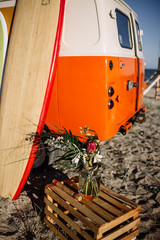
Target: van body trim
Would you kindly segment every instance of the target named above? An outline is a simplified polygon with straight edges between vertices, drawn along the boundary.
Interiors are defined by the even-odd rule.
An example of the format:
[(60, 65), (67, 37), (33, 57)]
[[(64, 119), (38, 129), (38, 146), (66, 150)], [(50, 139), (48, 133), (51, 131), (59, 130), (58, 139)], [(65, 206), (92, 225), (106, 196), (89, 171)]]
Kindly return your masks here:
[(0, 8), (14, 7), (16, 3), (16, 0), (11, 0), (13, 1), (9, 0), (11, 1), (1, 1), (0, 4)]
[(139, 92), (139, 66), (140, 62), (139, 64), (139, 58), (137, 52), (137, 51), (136, 36), (135, 38), (136, 34), (134, 26), (134, 20), (132, 14), (129, 15), (131, 15), (131, 19), (133, 31), (134, 40), (133, 38), (135, 51), (135, 56), (137, 59), (137, 85), (138, 83), (137, 90), (136, 103), (135, 110), (137, 111), (138, 110), (138, 106)]

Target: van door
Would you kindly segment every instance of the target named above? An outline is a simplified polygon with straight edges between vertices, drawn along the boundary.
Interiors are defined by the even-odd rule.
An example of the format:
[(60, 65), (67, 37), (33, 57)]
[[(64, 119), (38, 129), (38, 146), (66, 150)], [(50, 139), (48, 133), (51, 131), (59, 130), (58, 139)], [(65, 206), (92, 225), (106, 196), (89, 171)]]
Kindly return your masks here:
[(141, 30), (139, 25), (137, 16), (136, 15), (132, 13), (132, 19), (135, 35), (134, 39), (135, 43), (135, 53), (137, 65), (137, 87), (136, 92), (137, 90), (136, 103), (136, 111), (138, 111), (142, 106), (143, 102), (143, 98), (144, 82), (144, 61), (142, 49), (142, 40), (141, 36), (142, 34), (142, 30)]
[(135, 50), (134, 39), (134, 34), (131, 15), (130, 10), (124, 6), (120, 4), (117, 4), (117, 8), (115, 10), (116, 14), (117, 36), (118, 40), (118, 44), (117, 48), (119, 57), (118, 59), (119, 63), (118, 62), (119, 68), (119, 76), (117, 80), (117, 88), (116, 103), (115, 105), (116, 109), (117, 123), (121, 125), (127, 121), (135, 114), (136, 104), (137, 90), (136, 92), (137, 80), (137, 70)]

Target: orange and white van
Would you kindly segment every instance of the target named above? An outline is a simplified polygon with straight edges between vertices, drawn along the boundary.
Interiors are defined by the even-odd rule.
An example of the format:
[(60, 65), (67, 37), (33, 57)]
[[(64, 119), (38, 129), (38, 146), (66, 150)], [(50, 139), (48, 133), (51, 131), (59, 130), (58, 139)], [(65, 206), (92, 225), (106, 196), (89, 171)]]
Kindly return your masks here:
[(2, 79), (5, 62), (7, 47), (8, 43), (8, 39), (12, 22), (13, 15), (14, 13), (14, 9), (16, 2), (15, 0), (7, 0), (5, 1), (0, 1), (0, 94), (1, 96)]
[(53, 89), (47, 117), (46, 122), (49, 128), (56, 126), (62, 128), (70, 129), (73, 134), (79, 135), (79, 127), (89, 125), (89, 129), (94, 129), (98, 134), (100, 140), (107, 140), (111, 138), (120, 130), (125, 133), (132, 127), (132, 123), (136, 120), (143, 122), (145, 118), (145, 109), (143, 105), (144, 69), (144, 62), (142, 48), (141, 32), (136, 13), (122, 0), (66, 0), (64, 22), (56, 77)]

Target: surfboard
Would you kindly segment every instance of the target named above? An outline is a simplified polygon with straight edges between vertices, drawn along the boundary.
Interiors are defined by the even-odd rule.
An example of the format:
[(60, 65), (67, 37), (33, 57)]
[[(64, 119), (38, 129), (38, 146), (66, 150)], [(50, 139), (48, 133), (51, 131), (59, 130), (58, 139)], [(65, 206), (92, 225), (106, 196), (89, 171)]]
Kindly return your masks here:
[(12, 21), (13, 14), (14, 12), (15, 0), (11, 0), (9, 1), (1, 1), (0, 4), (0, 92), (1, 94), (2, 83), (3, 69), (4, 69), (6, 53), (7, 51), (8, 39), (10, 31), (10, 29)]
[[(65, 0), (18, 0), (16, 6), (11, 34), (9, 44), (3, 79), (3, 86), (1, 95), (0, 110), (0, 196), (7, 197), (14, 199), (18, 197), (27, 179), (33, 164), (38, 146), (36, 142), (36, 136), (41, 135), (44, 125), (56, 73), (56, 66), (59, 49), (62, 27), (64, 11)], [(28, 137), (31, 133), (35, 133), (35, 141), (29, 141)]]

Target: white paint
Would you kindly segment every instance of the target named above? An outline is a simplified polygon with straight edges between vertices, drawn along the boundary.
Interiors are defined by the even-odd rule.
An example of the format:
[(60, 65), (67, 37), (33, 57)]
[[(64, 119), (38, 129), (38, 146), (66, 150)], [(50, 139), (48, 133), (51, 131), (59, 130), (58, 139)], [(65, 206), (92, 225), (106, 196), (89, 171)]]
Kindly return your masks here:
[[(136, 34), (135, 34), (137, 49), (137, 55), (139, 58), (143, 58), (143, 52), (139, 50), (138, 44), (138, 40), (136, 31), (136, 27), (135, 20), (138, 24), (138, 17), (137, 16), (132, 14), (133, 18), (134, 25), (135, 31)], [(141, 44), (142, 42), (142, 35), (140, 34)], [(143, 49), (143, 44), (142, 46), (142, 51)], [(141, 33), (141, 28), (140, 31)]]
[(146, 95), (151, 88), (159, 81), (160, 81), (160, 76), (158, 75), (156, 79), (144, 90), (143, 95)]
[[(8, 34), (7, 25), (4, 17), (2, 13), (1, 12), (0, 10), (0, 20), (2, 25), (3, 33), (3, 67), (4, 65), (6, 52), (8, 41)], [(2, 70), (3, 72), (3, 68), (2, 66)]]
[[(129, 49), (121, 47), (118, 36), (117, 24), (116, 19), (116, 9), (120, 10), (123, 13), (129, 18), (130, 23), (132, 43), (134, 42), (133, 28), (131, 20), (131, 12), (135, 19), (137, 19), (137, 16), (133, 10), (125, 3), (121, 0), (66, 0), (66, 1), (63, 30), (62, 33), (62, 38), (60, 52), (60, 56), (114, 56), (131, 57), (131, 58), (135, 57), (134, 43), (132, 49)], [(142, 52), (138, 55), (143, 57)]]
[(8, 1), (3, 1), (1, 2), (0, 0), (0, 8), (13, 7), (15, 6), (16, 2), (16, 0), (10, 0)]
[(66, 46), (72, 46), (72, 48), (76, 48), (81, 45), (82, 46), (86, 47), (94, 45), (98, 42), (100, 35), (99, 30), (99, 26), (97, 12), (95, 1), (91, 0), (68, 0), (65, 7), (66, 8), (66, 12), (64, 24), (64, 29), (63, 40)]
[(133, 15), (136, 15), (137, 16), (135, 12), (133, 10), (127, 3), (122, 0), (114, 0), (116, 1), (127, 8), (129, 8), (127, 9), (135, 14)]

